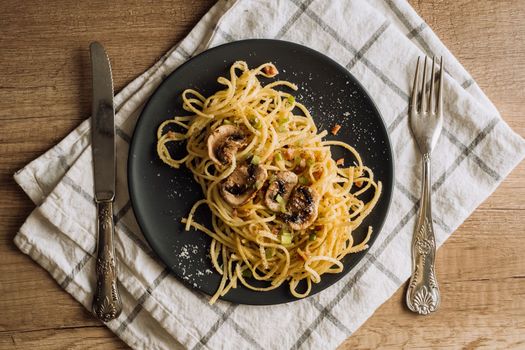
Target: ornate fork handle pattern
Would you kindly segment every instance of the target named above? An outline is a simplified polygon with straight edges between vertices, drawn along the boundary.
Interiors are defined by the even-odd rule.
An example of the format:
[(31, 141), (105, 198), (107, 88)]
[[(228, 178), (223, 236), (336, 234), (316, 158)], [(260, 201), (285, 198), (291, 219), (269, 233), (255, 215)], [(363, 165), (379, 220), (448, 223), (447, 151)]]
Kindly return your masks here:
[(424, 153), (423, 159), (422, 194), (415, 234), (412, 243), (412, 275), (406, 296), (407, 302), (409, 309), (422, 315), (426, 315), (436, 310), (440, 302), (440, 294), (435, 273), (435, 252), (436, 248), (434, 231), (432, 222), (431, 207), (431, 182), (430, 169), (431, 161), (429, 153)]
[(116, 263), (114, 255), (114, 246), (113, 242), (114, 230), (113, 213), (112, 202), (97, 202), (98, 216), (98, 254), (96, 262), (96, 272), (97, 282), (93, 304), (92, 308), (95, 315), (102, 321), (107, 322), (119, 316), (122, 309), (122, 304), (117, 285)]

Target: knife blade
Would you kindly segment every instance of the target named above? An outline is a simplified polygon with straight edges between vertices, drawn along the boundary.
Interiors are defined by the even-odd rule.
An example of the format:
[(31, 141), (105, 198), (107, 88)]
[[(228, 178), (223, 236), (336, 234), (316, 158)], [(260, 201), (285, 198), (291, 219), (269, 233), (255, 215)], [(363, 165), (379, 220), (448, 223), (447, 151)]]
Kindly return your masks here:
[(113, 200), (115, 191), (115, 136), (112, 75), (109, 60), (103, 47), (99, 42), (93, 42), (90, 46), (92, 65), (93, 100), (92, 105), (92, 148), (94, 169), (95, 199), (99, 201)]
[(92, 67), (92, 84), (93, 92), (91, 128), (95, 202), (97, 206), (97, 232), (98, 236), (96, 265), (97, 283), (92, 308), (94, 313), (100, 320), (107, 322), (118, 317), (123, 309), (117, 284), (116, 261), (114, 250), (114, 242), (113, 202), (115, 195), (115, 175), (116, 171), (115, 148), (115, 134), (113, 94), (113, 86), (110, 62), (103, 46), (99, 42), (94, 42), (89, 45)]

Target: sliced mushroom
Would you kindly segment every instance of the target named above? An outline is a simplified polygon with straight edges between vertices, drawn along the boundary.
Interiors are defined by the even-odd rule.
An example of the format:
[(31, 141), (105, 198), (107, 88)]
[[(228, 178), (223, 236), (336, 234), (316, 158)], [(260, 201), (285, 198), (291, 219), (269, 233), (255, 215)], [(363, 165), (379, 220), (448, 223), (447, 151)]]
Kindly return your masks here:
[(281, 208), (281, 203), (287, 202), (291, 194), (294, 187), (298, 183), (298, 178), (296, 174), (290, 171), (284, 171), (276, 173), (275, 180), (270, 183), (265, 196), (265, 202), (269, 209), (278, 212)]
[(222, 125), (214, 130), (209, 136), (207, 142), (208, 152), (209, 156), (215, 163), (225, 165), (231, 163), (239, 148), (246, 146), (247, 142), (247, 136), (239, 127), (232, 125)]
[(287, 212), (281, 215), (282, 219), (289, 224), (292, 229), (297, 230), (303, 230), (311, 225), (316, 220), (318, 213), (318, 208), (320, 197), (316, 190), (307, 186), (297, 186), (293, 191), (287, 203), (286, 208)]
[(237, 167), (229, 177), (225, 179), (223, 183), (220, 186), (220, 192), (225, 201), (229, 203), (233, 207), (241, 206), (253, 198), (264, 183), (267, 177), (267, 171), (262, 166), (257, 165), (251, 164), (243, 164)]

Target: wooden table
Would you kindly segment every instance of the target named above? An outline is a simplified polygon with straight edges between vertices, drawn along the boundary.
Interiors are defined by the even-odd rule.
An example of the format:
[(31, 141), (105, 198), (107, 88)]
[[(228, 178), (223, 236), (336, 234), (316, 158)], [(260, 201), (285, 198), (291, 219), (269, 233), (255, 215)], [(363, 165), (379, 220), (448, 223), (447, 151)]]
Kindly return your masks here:
[[(61, 289), (44, 270), (16, 249), (11, 240), (34, 206), (12, 179), (13, 173), (62, 139), (90, 113), (90, 73), (87, 48), (90, 41), (100, 40), (110, 47), (116, 91), (120, 89), (150, 66), (169, 48), (183, 38), (214, 2), (209, 0), (140, 2), (118, 1), (69, 2), (64, 0), (48, 2), (31, 1), (1, 1), (0, 26), (0, 220), (0, 349), (21, 348), (66, 349), (74, 348), (117, 349), (127, 347), (69, 295)], [(418, 317), (404, 309), (404, 287), (400, 290), (373, 315), (355, 334), (342, 344), (341, 349), (376, 348), (525, 348), (525, 163), (521, 163), (490, 198), (478, 208), (438, 252), (437, 267), (443, 298), (439, 312), (429, 317)], [(525, 20), (525, 1), (411, 0), (412, 4), (473, 76), (499, 109), (505, 120), (521, 135), (525, 137)]]

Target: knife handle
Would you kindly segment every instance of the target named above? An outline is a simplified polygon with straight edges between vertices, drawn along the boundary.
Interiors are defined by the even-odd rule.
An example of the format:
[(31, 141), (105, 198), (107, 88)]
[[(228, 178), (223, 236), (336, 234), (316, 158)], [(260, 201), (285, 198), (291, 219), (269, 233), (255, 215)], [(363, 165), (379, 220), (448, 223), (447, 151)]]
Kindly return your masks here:
[(92, 308), (95, 315), (102, 321), (107, 322), (118, 317), (122, 310), (122, 304), (117, 284), (116, 261), (114, 250), (114, 233), (113, 206), (111, 201), (105, 201), (101, 202), (97, 202), (97, 215), (98, 237), (96, 268), (96, 273), (97, 283)]

